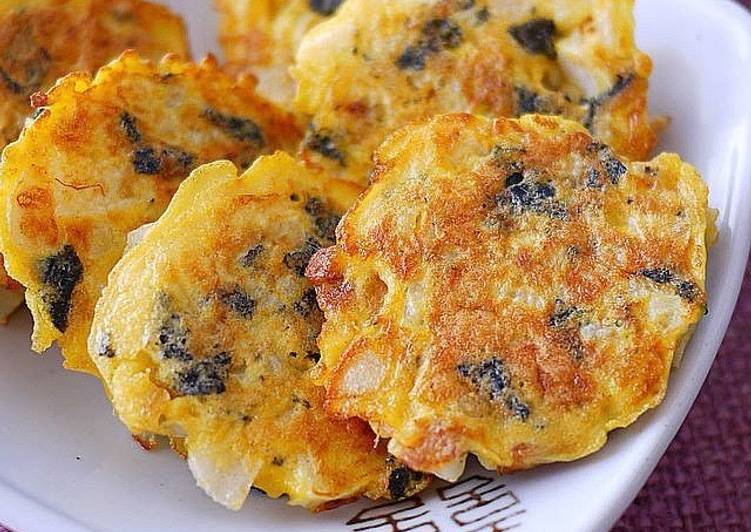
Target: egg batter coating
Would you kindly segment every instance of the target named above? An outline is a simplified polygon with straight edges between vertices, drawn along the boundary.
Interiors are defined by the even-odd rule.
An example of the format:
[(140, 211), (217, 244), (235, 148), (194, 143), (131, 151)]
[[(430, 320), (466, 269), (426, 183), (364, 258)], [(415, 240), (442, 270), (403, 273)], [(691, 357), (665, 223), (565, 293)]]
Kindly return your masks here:
[(372, 185), (339, 225), (336, 246), (317, 252), (307, 270), (327, 319), (318, 342), (322, 357), (316, 380), (327, 387), (327, 405), (335, 414), (365, 418), (380, 436), (391, 438), (388, 450), (414, 469), (454, 479), (461, 474), (466, 454), (475, 453), (486, 467), (506, 472), (550, 462), (574, 460), (600, 449), (609, 430), (629, 425), (646, 410), (661, 403), (672, 363), (705, 311), (706, 234), (708, 230), (707, 187), (694, 169), (670, 153), (645, 163), (629, 163), (574, 122), (539, 115), (493, 120), (456, 113), (398, 130), (376, 153)]
[(220, 16), (219, 38), (229, 70), (239, 73), (250, 72), (259, 79), (258, 91), (261, 95), (285, 107), (291, 107), (296, 85), (289, 72), (301, 40), (308, 30), (332, 16), (344, 0), (214, 0)]
[(647, 87), (652, 61), (634, 46), (633, 0), (401, 0), (390, 2), (350, 0), (328, 21), (311, 30), (300, 45), (293, 73), (299, 84), (295, 103), (298, 110), (309, 118), (309, 129), (301, 152), (309, 165), (323, 167), (337, 176), (366, 184), (373, 151), (393, 129), (442, 113), (470, 112), (490, 117), (513, 117), (531, 113), (561, 115), (585, 124), (596, 137), (630, 159), (645, 160), (653, 148), (656, 136), (647, 114)]
[(323, 319), (313, 288), (302, 274), (313, 252), (332, 243), (339, 218), (360, 190), (350, 183), (313, 176), (282, 152), (261, 158), (241, 177), (229, 162), (212, 163), (197, 169), (179, 190), (166, 212), (116, 266), (97, 306), (89, 347), (111, 395), (117, 414), (133, 433), (153, 433), (183, 439), (188, 463), (199, 485), (218, 502), (235, 509), (241, 506), (252, 484), (273, 497), (289, 494), (289, 503), (315, 510), (326, 509), (361, 495), (403, 497), (425, 484), (422, 474), (412, 472), (389, 457), (364, 421), (331, 419), (323, 409), (324, 391), (310, 380), (309, 371), (320, 357), (315, 342)]
[[(25, 120), (32, 112), (30, 96), (38, 91), (46, 91), (59, 78), (75, 70), (93, 71), (118, 55), (127, 48), (134, 48), (149, 58), (157, 59), (170, 52), (189, 57), (186, 31), (181, 19), (163, 6), (137, 0), (104, 1), (100, 0), (3, 0), (0, 4), (0, 152), (6, 144), (17, 139)], [(22, 287), (10, 279), (0, 264), (0, 321), (5, 321), (10, 313), (24, 300)]]
[(169, 56), (157, 65), (141, 59), (134, 53), (127, 53), (100, 70), (94, 79), (83, 73), (69, 75), (37, 100), (44, 105), (16, 142), (7, 147), (0, 163), (0, 246), (9, 274), (27, 288), (26, 300), (34, 318), (33, 349), (43, 351), (58, 339), (68, 368), (95, 373), (86, 346), (94, 305), (112, 267), (122, 255), (128, 232), (160, 217), (181, 181), (199, 164), (226, 158), (245, 168), (259, 155), (298, 144), (299, 137), (290, 117), (254, 95), (252, 84), (235, 81), (222, 74), (212, 59), (197, 66)]

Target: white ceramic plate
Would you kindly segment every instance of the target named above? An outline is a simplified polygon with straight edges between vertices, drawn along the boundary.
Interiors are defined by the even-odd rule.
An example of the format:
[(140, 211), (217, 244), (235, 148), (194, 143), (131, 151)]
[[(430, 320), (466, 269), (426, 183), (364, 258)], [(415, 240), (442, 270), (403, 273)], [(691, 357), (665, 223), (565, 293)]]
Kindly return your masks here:
[[(702, 321), (678, 370), (674, 372), (665, 402), (628, 429), (616, 431), (602, 452), (576, 463), (543, 467), (524, 474), (502, 477), (473, 466), (458, 487), (439, 485), (417, 498), (394, 505), (355, 504), (316, 516), (254, 493), (240, 513), (231, 512), (211, 502), (195, 485), (185, 464), (169, 451), (146, 453), (133, 443), (124, 427), (116, 420), (99, 384), (92, 378), (62, 370), (57, 352), (39, 358), (29, 353), (30, 317), (24, 312), (17, 314), (8, 328), (0, 331), (0, 522), (19, 531), (160, 530), (260, 531), (265, 530), (466, 530), (587, 531), (608, 529), (635, 496), (682, 423), (712, 363), (734, 309), (748, 253), (751, 230), (751, 106), (751, 15), (730, 0), (640, 0), (637, 13), (640, 46), (652, 55), (655, 65), (652, 95), (652, 110), (674, 118), (662, 147), (679, 152), (700, 169), (711, 186), (711, 204), (720, 210), (720, 239), (711, 254), (709, 272), (710, 314)], [(208, 1), (173, 0), (167, 3), (187, 16), (197, 56), (215, 50), (216, 20)]]

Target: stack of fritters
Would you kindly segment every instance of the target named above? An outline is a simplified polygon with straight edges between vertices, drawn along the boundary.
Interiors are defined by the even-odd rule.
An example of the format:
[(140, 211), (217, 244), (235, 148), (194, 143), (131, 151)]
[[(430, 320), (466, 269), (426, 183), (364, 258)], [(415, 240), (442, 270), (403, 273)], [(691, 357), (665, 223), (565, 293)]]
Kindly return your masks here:
[[(151, 48), (128, 53), (91, 75), (72, 73), (32, 100), (37, 109), (18, 140), (5, 149), (0, 167), (0, 248), (12, 279), (23, 285), (34, 319), (33, 348), (42, 351), (58, 340), (68, 367), (99, 376), (119, 418), (146, 448), (165, 438), (185, 458), (200, 487), (224, 506), (239, 509), (252, 486), (317, 511), (361, 497), (400, 499), (422, 490), (432, 475), (458, 479), (468, 453), (501, 473), (584, 456), (603, 446), (609, 430), (626, 426), (663, 399), (670, 371), (706, 308), (706, 252), (713, 226), (706, 186), (694, 169), (670, 153), (648, 160), (657, 138), (645, 100), (651, 63), (634, 45), (631, 0), (401, 0), (397, 1), (217, 0), (226, 62), (187, 63), (173, 56), (150, 63)], [(118, 47), (157, 45), (149, 28), (172, 22), (162, 48), (184, 54), (188, 44), (168, 41), (181, 21), (144, 2), (91, 2), (64, 2), (85, 22), (104, 12), (95, 34)], [(44, 89), (69, 70), (99, 66), (94, 62), (61, 62), (42, 75), (29, 68), (0, 68), (6, 88)], [(146, 9), (163, 15), (129, 38), (125, 31)], [(45, 46), (27, 45), (12, 57), (45, 59)], [(26, 2), (43, 11), (57, 2)]]
[(296, 145), (296, 131), (290, 117), (254, 95), (252, 85), (237, 84), (221, 72), (211, 59), (197, 66), (169, 56), (157, 65), (141, 59), (134, 53), (127, 53), (92, 77), (75, 73), (63, 79), (43, 98), (35, 119), (3, 154), (0, 189), (4, 223), (0, 229), (0, 241), (8, 273), (27, 288), (26, 300), (34, 316), (33, 348), (42, 351), (58, 340), (68, 368), (95, 372), (86, 347), (93, 310), (111, 268), (123, 254), (127, 233), (160, 217), (181, 181), (200, 164), (226, 158), (245, 168), (259, 155)]
[[(59, 78), (75, 70), (94, 71), (128, 48), (136, 49), (147, 58), (160, 59), (167, 51), (188, 58), (189, 54), (186, 32), (182, 19), (162, 6), (139, 0), (102, 1), (98, 0), (4, 0), (0, 5), (0, 149), (17, 138), (26, 120), (31, 114), (30, 98), (39, 91), (47, 91)], [(4, 322), (23, 299), (21, 286), (8, 279), (0, 264), (0, 321)]]
[(297, 109), (310, 120), (302, 155), (307, 164), (365, 185), (373, 152), (395, 128), (442, 113), (469, 112), (492, 117), (512, 117), (530, 113), (557, 114), (584, 124), (594, 135), (625, 157), (641, 160), (648, 157), (656, 140), (647, 112), (647, 79), (652, 68), (649, 58), (634, 46), (632, 2), (611, 0), (401, 0), (397, 2), (350, 0), (343, 3), (336, 15), (307, 34), (301, 43), (293, 73), (299, 84), (296, 100)]

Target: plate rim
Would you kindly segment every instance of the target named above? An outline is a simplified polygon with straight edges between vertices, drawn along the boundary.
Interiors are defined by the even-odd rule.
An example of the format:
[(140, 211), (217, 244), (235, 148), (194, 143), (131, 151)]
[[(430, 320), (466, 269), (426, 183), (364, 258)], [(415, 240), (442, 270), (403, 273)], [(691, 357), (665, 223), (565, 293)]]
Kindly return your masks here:
[[(730, 285), (731, 304), (726, 304), (719, 317), (715, 317), (719, 340), (703, 364), (698, 367), (693, 375), (695, 382), (684, 391), (689, 394), (682, 404), (676, 404), (664, 420), (666, 424), (659, 438), (659, 442), (646, 457), (642, 466), (631, 473), (627, 480), (627, 492), (612, 498), (608, 506), (595, 521), (589, 530), (593, 532), (611, 529), (633, 502), (650, 477), (687, 418), (714, 364), (737, 306), (751, 249), (751, 209), (738, 209), (739, 213), (735, 227), (737, 234), (734, 239), (741, 250), (729, 255), (725, 269)], [(713, 16), (720, 16), (726, 19), (729, 26), (745, 28), (744, 34), (747, 48), (751, 51), (751, 10), (735, 0), (681, 0), (686, 4), (692, 4), (700, 17), (702, 9), (706, 13), (711, 10)], [(751, 153), (746, 149), (751, 143), (751, 115), (742, 124), (742, 133), (734, 137), (732, 149), (728, 149), (728, 154), (735, 154), (737, 158), (727, 177), (736, 183), (730, 194), (740, 191), (751, 192)], [(740, 202), (744, 194), (739, 194), (733, 204)], [(746, 76), (751, 86), (751, 69)]]

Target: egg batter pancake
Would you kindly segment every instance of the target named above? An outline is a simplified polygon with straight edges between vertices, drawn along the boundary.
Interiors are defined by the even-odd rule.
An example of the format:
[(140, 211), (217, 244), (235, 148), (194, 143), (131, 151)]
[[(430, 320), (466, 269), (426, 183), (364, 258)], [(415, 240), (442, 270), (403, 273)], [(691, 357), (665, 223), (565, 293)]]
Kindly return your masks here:
[(0, 167), (0, 246), (9, 274), (27, 288), (26, 301), (34, 316), (33, 349), (43, 351), (57, 339), (70, 369), (96, 372), (85, 348), (94, 306), (111, 268), (122, 255), (128, 232), (159, 217), (182, 180), (200, 163), (226, 158), (245, 168), (259, 155), (298, 144), (299, 139), (291, 118), (254, 95), (252, 84), (235, 82), (222, 74), (211, 59), (198, 66), (169, 57), (157, 65), (141, 59), (134, 53), (128, 53), (100, 70), (94, 79), (83, 73), (65, 77), (47, 94), (36, 98), (43, 105), (17, 141), (6, 148)]
[(311, 30), (302, 41), (292, 73), (299, 83), (295, 104), (298, 110), (309, 118), (309, 128), (302, 152), (308, 165), (323, 167), (335, 175), (363, 184), (367, 182), (372, 153), (389, 132), (408, 123), (442, 113), (471, 112), (491, 117), (512, 117), (530, 113), (561, 115), (582, 122), (596, 137), (630, 159), (646, 160), (656, 140), (647, 112), (647, 84), (652, 61), (634, 46), (633, 0), (404, 0), (389, 2), (350, 0), (328, 21)]
[(344, 0), (214, 0), (220, 16), (220, 42), (230, 70), (236, 72), (250, 72), (259, 79), (258, 90), (260, 94), (281, 105), (291, 107), (296, 85), (288, 72), (293, 61), (300, 42), (307, 31), (333, 15)]
[(317, 252), (307, 270), (327, 319), (318, 343), (323, 358), (316, 379), (327, 387), (327, 407), (337, 415), (364, 417), (381, 437), (390, 437), (389, 450), (412, 468), (454, 480), (462, 471), (466, 454), (475, 453), (486, 467), (506, 472), (549, 462), (572, 460), (594, 452), (605, 443), (607, 431), (628, 425), (663, 399), (671, 366), (706, 309), (705, 276), (708, 226), (707, 187), (694, 169), (670, 153), (645, 163), (629, 163), (575, 122), (537, 115), (495, 121), (457, 113), (399, 130), (376, 152), (373, 184), (341, 222), (336, 246)]
[(275, 498), (287, 493), (290, 503), (318, 511), (359, 496), (402, 498), (420, 488), (426, 480), (389, 457), (365, 422), (357, 419), (333, 420), (323, 410), (324, 390), (311, 383), (309, 371), (320, 357), (315, 342), (323, 319), (312, 288), (303, 273), (313, 252), (334, 242), (334, 231), (340, 216), (360, 192), (353, 184), (311, 175), (284, 152), (261, 158), (240, 178), (231, 162), (217, 162), (198, 168), (180, 188), (166, 212), (116, 266), (98, 304), (90, 338), (90, 350), (111, 395), (117, 413), (131, 431), (183, 438), (188, 463), (199, 485), (218, 502), (235, 509), (240, 507), (253, 485)]

